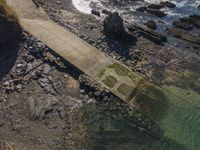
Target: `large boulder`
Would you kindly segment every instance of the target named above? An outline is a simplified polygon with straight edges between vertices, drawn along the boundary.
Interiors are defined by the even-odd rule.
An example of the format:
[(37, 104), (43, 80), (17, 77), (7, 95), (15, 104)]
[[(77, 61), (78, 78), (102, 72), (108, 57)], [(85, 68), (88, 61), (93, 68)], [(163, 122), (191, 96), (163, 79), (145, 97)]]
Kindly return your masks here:
[(123, 20), (117, 12), (113, 12), (115, 13), (111, 13), (105, 18), (104, 23), (104, 27), (103, 31), (106, 36), (114, 38), (119, 38), (121, 37), (126, 33), (124, 27)]

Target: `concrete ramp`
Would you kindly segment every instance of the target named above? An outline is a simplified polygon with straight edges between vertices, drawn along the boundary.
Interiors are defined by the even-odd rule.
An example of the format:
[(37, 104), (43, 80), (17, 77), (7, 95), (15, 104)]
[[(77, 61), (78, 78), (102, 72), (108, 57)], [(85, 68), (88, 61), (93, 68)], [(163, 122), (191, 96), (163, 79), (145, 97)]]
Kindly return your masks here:
[(105, 55), (104, 53), (81, 39), (77, 36), (62, 27), (50, 20), (48, 16), (44, 11), (37, 7), (35, 5), (31, 0), (7, 0), (8, 4), (17, 12), (21, 26), (28, 32), (44, 43), (56, 53), (61, 56), (69, 62), (101, 84), (108, 89), (114, 94), (123, 100), (134, 105), (135, 105), (135, 99), (138, 95), (138, 88), (142, 88), (149, 83), (143, 79), (144, 78), (128, 69), (128, 68), (117, 62), (110, 57)]

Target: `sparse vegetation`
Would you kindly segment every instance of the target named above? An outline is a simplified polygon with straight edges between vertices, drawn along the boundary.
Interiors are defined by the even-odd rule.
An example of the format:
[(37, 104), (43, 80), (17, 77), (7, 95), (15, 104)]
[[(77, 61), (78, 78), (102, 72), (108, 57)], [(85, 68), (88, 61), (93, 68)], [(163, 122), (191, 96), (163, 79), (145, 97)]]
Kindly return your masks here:
[(113, 63), (115, 64), (111, 64), (111, 65), (107, 67), (114, 69), (117, 74), (121, 76), (127, 76), (130, 71), (128, 69), (121, 65), (117, 63)]
[(103, 80), (101, 81), (108, 86), (108, 87), (113, 88), (117, 82), (117, 79), (114, 77), (110, 75), (108, 76)]
[(105, 73), (105, 69), (103, 69), (98, 72), (98, 76), (99, 78), (103, 77), (103, 76)]
[(120, 86), (117, 90), (122, 94), (125, 96), (128, 96), (132, 93), (133, 89), (133, 88), (128, 85), (123, 83), (123, 84), (120, 85)]

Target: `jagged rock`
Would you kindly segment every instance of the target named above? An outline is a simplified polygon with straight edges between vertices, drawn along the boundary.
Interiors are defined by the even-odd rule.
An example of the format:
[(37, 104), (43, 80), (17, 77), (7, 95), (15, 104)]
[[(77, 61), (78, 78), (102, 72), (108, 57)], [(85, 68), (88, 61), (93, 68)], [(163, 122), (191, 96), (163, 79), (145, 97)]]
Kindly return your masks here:
[(106, 36), (115, 38), (119, 38), (123, 36), (125, 32), (123, 21), (123, 19), (119, 16), (120, 15), (116, 12), (109, 14), (109, 16), (105, 18), (104, 23), (104, 27), (103, 31)]
[(156, 21), (150, 20), (146, 22), (145, 25), (146, 26), (149, 28), (154, 29), (154, 31), (157, 27), (156, 23), (154, 22)]
[(161, 5), (164, 7), (175, 8), (177, 6), (173, 3), (168, 1), (164, 2), (160, 2), (160, 6)]

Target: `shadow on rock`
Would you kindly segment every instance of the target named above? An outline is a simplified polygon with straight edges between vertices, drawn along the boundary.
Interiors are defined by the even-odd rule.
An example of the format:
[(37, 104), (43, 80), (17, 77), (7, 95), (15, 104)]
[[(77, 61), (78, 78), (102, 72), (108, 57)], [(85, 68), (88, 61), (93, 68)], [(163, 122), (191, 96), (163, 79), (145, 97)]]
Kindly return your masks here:
[(13, 66), (15, 64), (19, 48), (20, 42), (22, 39), (22, 31), (18, 24), (14, 21), (10, 19), (3, 15), (0, 15), (0, 53), (0, 79), (2, 79), (10, 70)]

